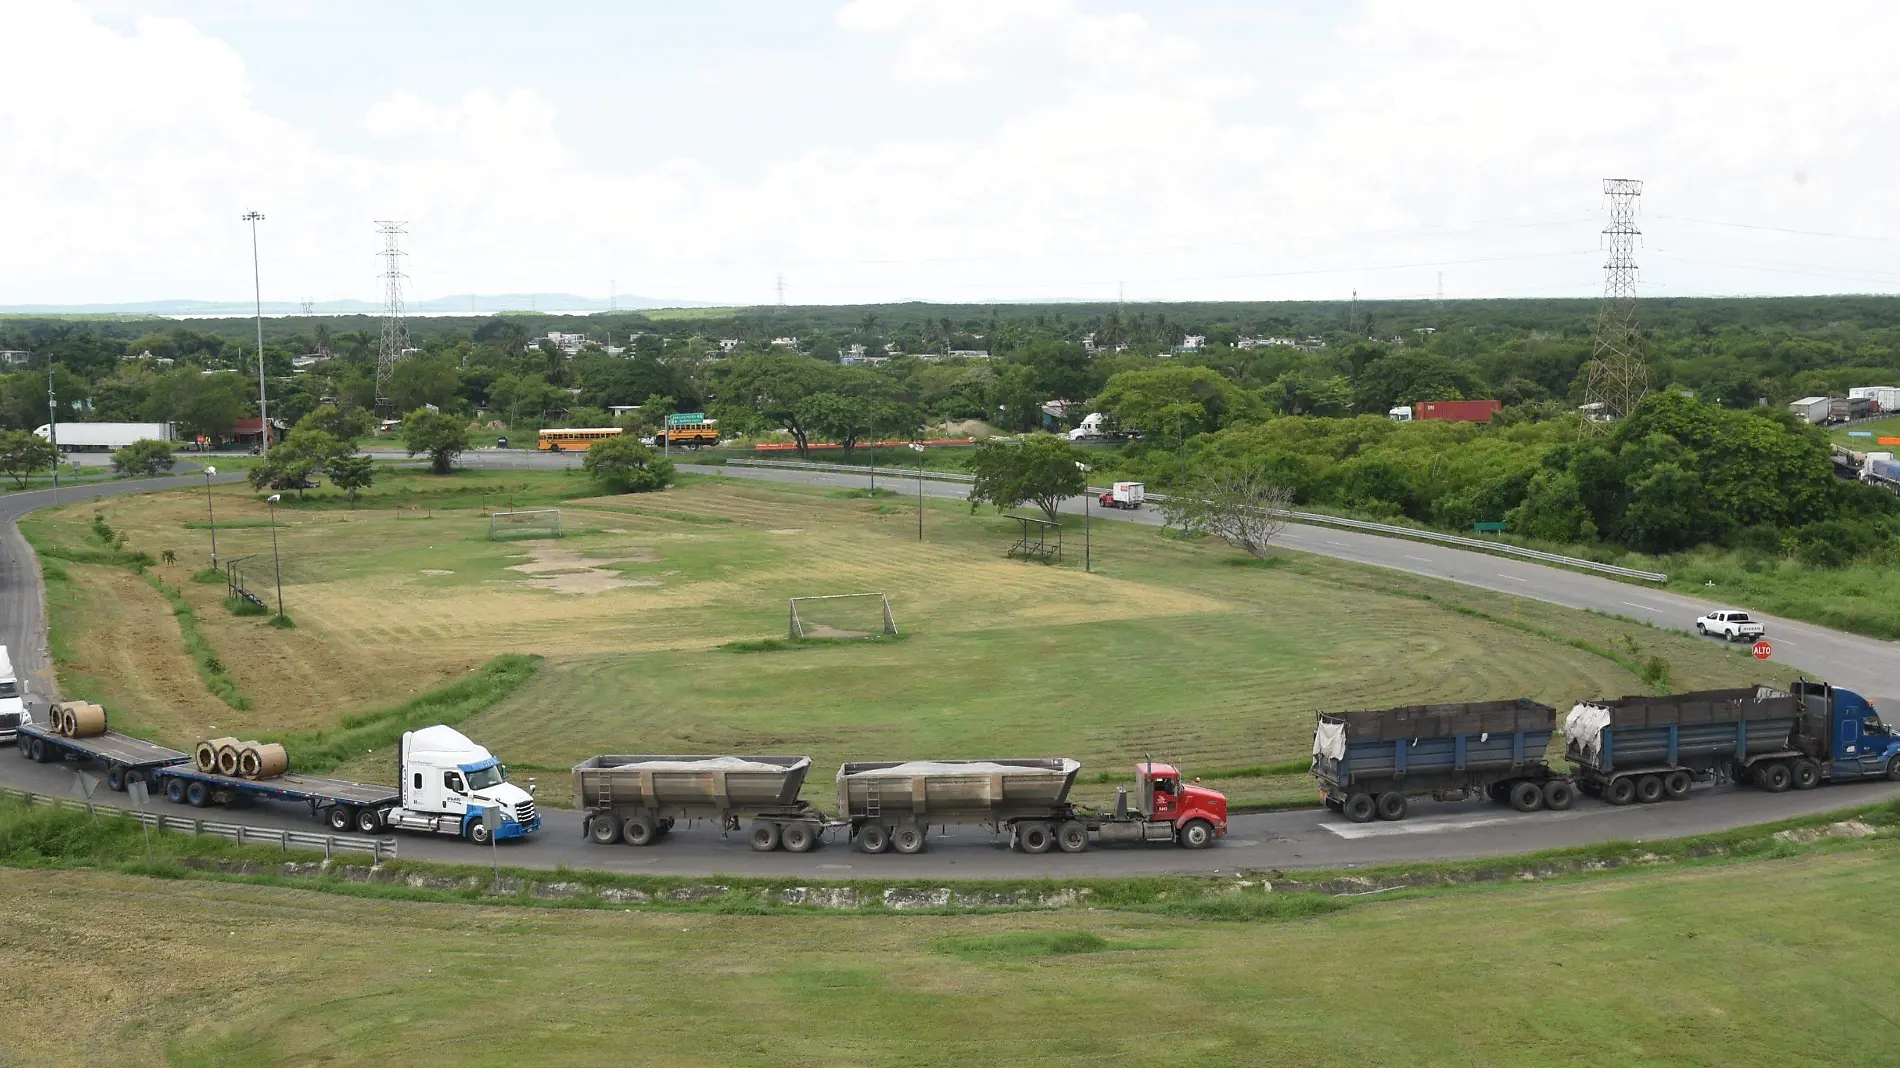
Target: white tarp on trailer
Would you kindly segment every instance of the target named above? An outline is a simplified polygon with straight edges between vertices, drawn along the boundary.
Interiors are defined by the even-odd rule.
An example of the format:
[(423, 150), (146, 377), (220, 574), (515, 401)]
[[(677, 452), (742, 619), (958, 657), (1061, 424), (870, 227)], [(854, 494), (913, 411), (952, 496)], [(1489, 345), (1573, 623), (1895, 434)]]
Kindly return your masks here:
[(615, 766), (614, 770), (661, 772), (709, 772), (713, 771), (783, 773), (792, 769), (782, 765), (765, 763), (734, 756), (723, 756), (694, 760), (660, 760), (638, 761)]
[(862, 770), (849, 774), (851, 778), (895, 777), (965, 774), (974, 775), (1046, 775), (1054, 773), (1066, 774), (1078, 768), (1080, 763), (1064, 758), (1060, 768), (1008, 765), (984, 761), (955, 762), (918, 760), (883, 768)]
[(1566, 717), (1564, 730), (1567, 741), (1576, 745), (1585, 754), (1593, 757), (1601, 750), (1601, 733), (1610, 725), (1611, 715), (1610, 709), (1585, 703), (1577, 703)]
[(1317, 724), (1314, 741), (1313, 754), (1316, 760), (1322, 758), (1336, 761), (1343, 758), (1346, 748), (1346, 729), (1344, 723), (1329, 723), (1321, 721)]

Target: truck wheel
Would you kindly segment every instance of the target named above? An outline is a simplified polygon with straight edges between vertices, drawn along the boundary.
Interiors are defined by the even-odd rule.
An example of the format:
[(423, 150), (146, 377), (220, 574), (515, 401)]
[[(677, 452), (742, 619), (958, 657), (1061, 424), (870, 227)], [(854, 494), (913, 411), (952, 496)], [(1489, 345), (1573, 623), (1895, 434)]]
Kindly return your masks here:
[(1190, 849), (1202, 849), (1210, 845), (1215, 837), (1212, 825), (1203, 819), (1193, 819), (1181, 828), (1178, 834), (1178, 842), (1182, 847)]
[(881, 854), (888, 849), (890, 842), (888, 833), (882, 825), (874, 824), (867, 824), (858, 831), (857, 842), (860, 851), (869, 854)]
[(34, 738), (31, 744), (31, 756), (34, 761), (40, 763), (51, 762), (53, 752), (44, 739)]
[(1791, 772), (1786, 764), (1776, 761), (1757, 767), (1756, 778), (1761, 788), (1772, 793), (1784, 792), (1789, 789), (1792, 779)]
[(476, 820), (469, 823), (467, 831), (468, 840), (477, 845), (488, 844), (491, 838), (491, 832), (482, 821)]
[(1064, 853), (1080, 853), (1087, 850), (1089, 842), (1087, 826), (1079, 821), (1072, 820), (1064, 822), (1057, 830), (1056, 835), (1058, 848)]
[(171, 804), (186, 804), (186, 783), (182, 780), (175, 778), (167, 778), (164, 790), (166, 798)]
[(1603, 796), (1604, 800), (1612, 805), (1621, 806), (1630, 804), (1636, 797), (1636, 784), (1628, 775), (1611, 780), (1604, 789)]
[(1543, 791), (1535, 782), (1519, 781), (1511, 787), (1509, 796), (1511, 807), (1520, 812), (1527, 813), (1538, 810), (1543, 804)]
[(1644, 775), (1636, 780), (1636, 791), (1638, 802), (1645, 804), (1651, 804), (1661, 801), (1664, 795), (1664, 785), (1661, 777), (1656, 775)]
[(647, 846), (655, 840), (657, 833), (654, 822), (644, 814), (629, 817), (622, 822), (622, 838), (625, 843), (634, 846)]
[(781, 834), (781, 844), (786, 851), (792, 853), (805, 853), (810, 851), (816, 842), (817, 836), (812, 825), (805, 822), (794, 822), (784, 825)]
[(597, 815), (590, 820), (588, 826), (588, 836), (594, 843), (602, 845), (613, 845), (621, 839), (620, 822), (610, 815)]
[(123, 767), (116, 765), (108, 767), (105, 777), (105, 782), (109, 789), (116, 792), (124, 792), (126, 788), (125, 771)]
[(752, 825), (748, 835), (751, 848), (758, 852), (769, 852), (777, 849), (780, 842), (780, 829), (777, 823), (764, 820), (755, 820)]
[(1681, 800), (1687, 798), (1693, 785), (1693, 778), (1688, 771), (1676, 770), (1663, 777), (1663, 790), (1666, 797), (1671, 800)]
[(347, 832), (353, 825), (353, 811), (342, 805), (333, 805), (326, 811), (326, 818), (331, 830), (338, 832)]
[(1042, 854), (1048, 852), (1053, 843), (1053, 836), (1047, 824), (1036, 822), (1025, 822), (1016, 825), (1016, 835), (1018, 847), (1022, 852), (1030, 854)]
[(201, 808), (207, 807), (212, 803), (214, 796), (212, 789), (207, 783), (200, 781), (192, 781), (187, 786), (185, 791), (186, 801), (190, 806)]
[(1408, 800), (1404, 794), (1394, 791), (1379, 794), (1376, 802), (1378, 819), (1392, 821), (1402, 820), (1408, 812)]
[(1370, 794), (1356, 793), (1349, 796), (1343, 805), (1343, 813), (1349, 821), (1357, 823), (1367, 823), (1374, 819), (1377, 813), (1376, 803)]
[(1545, 807), (1553, 811), (1562, 811), (1570, 809), (1574, 805), (1576, 790), (1570, 782), (1560, 779), (1554, 779), (1545, 783), (1542, 789)]
[(926, 844), (926, 833), (924, 828), (916, 825), (904, 825), (896, 828), (892, 835), (892, 845), (896, 852), (907, 855), (913, 855), (924, 851)]
[(355, 820), (355, 829), (360, 833), (367, 835), (374, 835), (380, 833), (384, 828), (386, 816), (386, 810), (368, 807), (364, 807), (357, 812)]
[(1819, 765), (1811, 760), (1803, 759), (1795, 762), (1791, 770), (1791, 784), (1794, 789), (1803, 790), (1812, 789), (1819, 785), (1821, 778), (1821, 771)]

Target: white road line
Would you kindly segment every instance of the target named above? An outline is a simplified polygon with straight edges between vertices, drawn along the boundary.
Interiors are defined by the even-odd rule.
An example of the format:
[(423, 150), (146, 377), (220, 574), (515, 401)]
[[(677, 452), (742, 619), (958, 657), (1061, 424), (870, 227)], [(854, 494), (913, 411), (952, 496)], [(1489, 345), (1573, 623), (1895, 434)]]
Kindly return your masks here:
[(1415, 561), (1431, 563), (1433, 561), (1427, 558), (1408, 554), (1406, 554), (1404, 558)]
[(1662, 612), (1665, 610), (1656, 607), (1633, 602), (1624, 601), (1622, 603), (1628, 606), (1634, 607), (1648, 611), (1657, 612)]
[(1364, 824), (1325, 822), (1318, 824), (1321, 828), (1347, 840), (1389, 836), (1426, 834), (1462, 830), (1508, 822), (1512, 817), (1493, 816), (1458, 820), (1440, 821), (1401, 820), (1396, 822)]
[(1528, 582), (1529, 580), (1521, 577), (1502, 573), (1498, 573), (1498, 577), (1520, 582)]

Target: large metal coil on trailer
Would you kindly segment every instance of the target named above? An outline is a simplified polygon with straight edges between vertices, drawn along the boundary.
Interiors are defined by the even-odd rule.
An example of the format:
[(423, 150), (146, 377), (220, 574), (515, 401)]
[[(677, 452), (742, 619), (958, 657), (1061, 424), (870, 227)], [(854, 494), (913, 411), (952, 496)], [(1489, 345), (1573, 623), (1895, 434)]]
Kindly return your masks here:
[(244, 742), (240, 750), (240, 775), (250, 779), (265, 779), (283, 774), (288, 768), (287, 752), (282, 744), (270, 743)]
[(243, 746), (259, 744), (255, 742), (233, 741), (219, 746), (217, 757), (217, 769), (220, 774), (228, 776), (238, 776), (241, 765), (241, 751)]
[(54, 706), (53, 714), (55, 731), (68, 737), (81, 738), (102, 735), (107, 729), (107, 713), (100, 705), (80, 701), (76, 701)]
[(225, 746), (237, 746), (240, 740), (235, 737), (228, 736), (200, 741), (194, 751), (195, 764), (198, 770), (205, 773), (216, 773), (219, 768), (219, 753)]

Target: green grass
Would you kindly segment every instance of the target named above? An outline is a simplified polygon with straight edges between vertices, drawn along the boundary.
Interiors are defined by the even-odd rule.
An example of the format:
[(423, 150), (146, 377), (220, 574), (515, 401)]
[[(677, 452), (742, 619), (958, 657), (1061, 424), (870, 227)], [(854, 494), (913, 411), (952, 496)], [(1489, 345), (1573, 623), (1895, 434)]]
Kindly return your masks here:
[(146, 582), (166, 599), (179, 626), (185, 650), (194, 662), (207, 689), (232, 708), (242, 710), (251, 707), (251, 699), (239, 691), (238, 684), (199, 627), (195, 609), (178, 590), (147, 571), (140, 571)]
[[(1856, 451), (1894, 451), (1895, 447), (1878, 445), (1878, 437), (1900, 438), (1900, 416), (1829, 430), (1829, 437), (1833, 441)], [(1870, 437), (1852, 437), (1850, 431), (1870, 432)]]
[(534, 675), (540, 657), (511, 653), (494, 659), (464, 678), (394, 706), (346, 716), (336, 728), (302, 736), (288, 736), (276, 739), (285, 745), (294, 768), (310, 772), (330, 771), (351, 758), (372, 756), (378, 749), (391, 750), (404, 732), (435, 724), (454, 725), (514, 692)]

